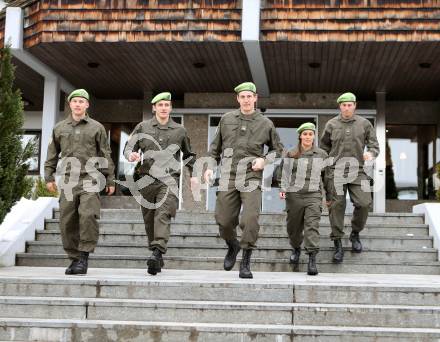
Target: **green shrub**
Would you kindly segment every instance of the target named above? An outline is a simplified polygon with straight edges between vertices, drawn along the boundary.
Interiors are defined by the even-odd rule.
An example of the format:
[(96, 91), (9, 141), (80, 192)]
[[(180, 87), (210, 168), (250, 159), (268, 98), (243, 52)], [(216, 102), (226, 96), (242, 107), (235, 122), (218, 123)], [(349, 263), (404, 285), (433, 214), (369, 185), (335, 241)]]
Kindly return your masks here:
[(23, 197), (27, 199), (31, 199), (33, 196), (34, 179), (31, 177), (25, 177), (23, 184), (23, 188), (22, 193), (23, 193)]
[(9, 47), (6, 46), (0, 50), (0, 152), (0, 224), (6, 215), (17, 201), (29, 192), (29, 181), (27, 177), (29, 166), (26, 162), (33, 154), (33, 144), (27, 144), (24, 148), (22, 145), (22, 136), (23, 132), (22, 128), (24, 120), (23, 113), (23, 105), (20, 90), (14, 90), (14, 78), (15, 68), (12, 63), (12, 57)]

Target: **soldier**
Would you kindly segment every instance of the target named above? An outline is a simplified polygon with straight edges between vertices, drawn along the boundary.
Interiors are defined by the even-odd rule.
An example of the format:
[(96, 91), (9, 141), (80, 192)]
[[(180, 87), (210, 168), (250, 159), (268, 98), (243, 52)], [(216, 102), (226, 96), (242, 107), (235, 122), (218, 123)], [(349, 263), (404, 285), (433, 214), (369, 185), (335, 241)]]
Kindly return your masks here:
[[(362, 250), (362, 246), (359, 235), (365, 225), (372, 200), (370, 192), (363, 191), (361, 188), (361, 180), (368, 180), (363, 168), (365, 161), (369, 161), (376, 157), (379, 153), (379, 147), (374, 128), (368, 120), (355, 114), (356, 104), (356, 98), (354, 94), (350, 93), (344, 93), (337, 99), (340, 109), (340, 114), (336, 117), (328, 121), (324, 129), (321, 139), (320, 147), (328, 153), (330, 157), (334, 157), (334, 166), (342, 158), (347, 157), (355, 158), (359, 164), (359, 170), (355, 179), (344, 184), (342, 188), (342, 193), (336, 193), (336, 183), (341, 183), (341, 179), (333, 178), (332, 195), (331, 201), (327, 202), (329, 209), (329, 214), (332, 231), (330, 237), (334, 241), (335, 251), (333, 258), (333, 262), (338, 263), (342, 263), (344, 254), (341, 239), (344, 235), (344, 219), (346, 203), (346, 194), (348, 189), (351, 201), (354, 205), (354, 210), (351, 223), (352, 227), (352, 231), (350, 235), (350, 240), (352, 244), (352, 251), (359, 254)], [(345, 167), (343, 175), (348, 176), (348, 171)]]
[[(54, 176), (60, 155), (63, 172), (62, 188), (60, 195), (60, 227), (63, 246), (71, 261), (70, 266), (66, 269), (65, 274), (87, 274), (89, 253), (93, 252), (98, 242), (99, 230), (97, 219), (100, 215), (100, 206), (99, 189), (89, 187), (96, 179), (90, 171), (90, 166), (96, 167), (96, 162), (90, 158), (104, 157), (107, 165), (103, 165), (102, 171), (106, 176), (106, 185), (105, 189), (108, 195), (112, 195), (115, 189), (114, 184), (114, 167), (105, 129), (102, 124), (90, 118), (87, 113), (89, 106), (89, 95), (85, 89), (76, 89), (68, 97), (71, 114), (64, 120), (55, 125), (50, 143), (48, 147), (47, 158), (45, 165), (45, 180), (49, 191), (57, 191)], [(68, 184), (74, 183), (72, 188), (66, 186), (66, 179)]]
[[(150, 184), (140, 189), (141, 196), (153, 206), (141, 204), (141, 208), (150, 249), (153, 253), (147, 262), (148, 274), (155, 275), (164, 267), (162, 255), (166, 253), (170, 232), (170, 226), (171, 218), (175, 217), (178, 204), (178, 188), (180, 173), (180, 151), (192, 176), (196, 155), (191, 150), (190, 141), (185, 128), (171, 119), (170, 114), (172, 110), (171, 95), (168, 91), (155, 96), (151, 102), (153, 106), (154, 118), (138, 123), (124, 148), (124, 157), (131, 162), (141, 162), (138, 169), (139, 177), (151, 180)], [(191, 177), (191, 189), (198, 184), (197, 177)], [(139, 149), (143, 154), (143, 158), (139, 152)]]
[[(240, 106), (238, 110), (226, 113), (222, 117), (211, 145), (209, 155), (218, 162), (222, 159), (220, 186), (217, 194), (215, 218), (219, 228), (221, 237), (225, 240), (228, 247), (228, 251), (224, 260), (224, 269), (228, 271), (233, 268), (239, 250), (243, 248), (243, 255), (240, 267), (239, 278), (253, 278), (250, 268), (250, 260), (252, 251), (256, 246), (259, 229), (259, 224), (258, 220), (261, 206), (261, 181), (267, 155), (264, 154), (264, 146), (268, 145), (270, 154), (280, 156), (283, 147), (272, 121), (262, 115), (255, 107), (257, 99), (256, 87), (253, 83), (247, 82), (239, 85), (234, 89), (237, 94), (237, 100)], [(241, 241), (237, 240), (236, 228), (239, 223), (239, 215), (242, 205), (243, 209), (240, 225), (243, 231)], [(213, 178), (213, 170), (208, 168), (205, 172), (204, 177), (207, 184)], [(240, 180), (258, 185), (245, 189), (237, 185)], [(230, 165), (230, 173), (226, 170)]]
[(307, 275), (317, 275), (316, 256), (319, 250), (319, 225), (322, 209), (322, 188), (321, 184), (323, 184), (326, 190), (326, 195), (329, 200), (331, 196), (327, 190), (326, 159), (328, 156), (326, 152), (314, 145), (316, 127), (313, 123), (308, 122), (301, 125), (297, 130), (299, 137), (299, 145), (287, 153), (288, 158), (284, 158), (282, 164), (282, 174), (281, 181), (280, 198), (286, 199), (287, 223), (287, 230), (289, 238), (293, 251), (289, 261), (293, 264), (294, 271), (298, 270), (299, 261), (301, 250), (301, 245), (304, 239), (306, 252), (309, 256)]

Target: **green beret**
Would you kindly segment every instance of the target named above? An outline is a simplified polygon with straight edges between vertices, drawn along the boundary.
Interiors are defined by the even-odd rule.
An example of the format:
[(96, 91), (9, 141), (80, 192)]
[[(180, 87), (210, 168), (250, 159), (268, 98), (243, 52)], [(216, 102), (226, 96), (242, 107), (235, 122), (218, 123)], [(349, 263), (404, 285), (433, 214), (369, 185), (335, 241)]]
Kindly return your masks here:
[(353, 93), (347, 92), (338, 97), (337, 102), (338, 104), (344, 102), (356, 102), (356, 97)]
[(254, 93), (256, 93), (256, 87), (254, 83), (250, 82), (244, 82), (235, 87), (234, 90), (237, 94), (243, 91), (250, 91)]
[(72, 98), (77, 97), (81, 97), (87, 99), (85, 100), (89, 100), (89, 96), (88, 92), (84, 89), (76, 89), (69, 94), (68, 98), (68, 102), (70, 102)]
[(167, 101), (171, 101), (171, 93), (169, 92), (163, 92), (158, 94), (152, 99), (151, 103), (153, 104), (157, 104), (156, 103), (163, 100)]
[(315, 131), (316, 129), (315, 125), (314, 124), (310, 122), (306, 122), (301, 125), (300, 126), (297, 130), (298, 134), (300, 134), (305, 130), (310, 130)]

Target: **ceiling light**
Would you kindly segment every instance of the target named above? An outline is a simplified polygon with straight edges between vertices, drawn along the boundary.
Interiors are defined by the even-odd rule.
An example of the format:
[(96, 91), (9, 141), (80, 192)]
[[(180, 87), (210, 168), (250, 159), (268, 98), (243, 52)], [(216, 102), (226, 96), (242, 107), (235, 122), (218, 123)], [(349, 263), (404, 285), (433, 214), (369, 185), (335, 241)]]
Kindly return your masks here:
[(429, 69), (431, 67), (431, 63), (427, 62), (423, 62), (419, 64), (419, 67), (425, 69)]
[(193, 65), (195, 68), (200, 69), (205, 67), (206, 66), (204, 62), (194, 62)]
[(95, 62), (90, 62), (87, 64), (89, 68), (91, 68), (95, 69), (99, 67), (100, 65), (99, 63)]

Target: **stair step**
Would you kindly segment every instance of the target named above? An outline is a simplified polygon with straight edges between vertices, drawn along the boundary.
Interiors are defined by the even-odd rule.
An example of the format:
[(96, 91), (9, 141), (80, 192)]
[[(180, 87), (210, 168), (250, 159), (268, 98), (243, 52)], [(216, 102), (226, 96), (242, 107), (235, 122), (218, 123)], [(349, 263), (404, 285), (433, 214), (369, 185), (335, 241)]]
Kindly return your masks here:
[[(384, 262), (390, 258), (396, 261), (438, 261), (438, 256), (437, 251), (433, 248), (401, 249), (396, 248), (370, 249), (365, 248), (361, 254), (357, 253), (351, 253), (351, 247), (345, 247), (346, 252), (345, 256), (345, 260), (384, 260)], [(227, 250), (225, 246), (218, 245), (213, 244), (199, 245), (195, 248), (186, 244), (179, 244), (169, 243), (166, 255), (167, 257), (178, 256), (211, 257), (224, 257)], [(100, 242), (95, 250), (95, 254), (100, 255), (141, 255), (148, 256), (152, 253), (148, 250), (147, 244), (139, 243), (110, 243)], [(32, 241), (27, 243), (27, 248), (26, 252), (30, 253), (49, 254), (60, 254), (64, 253), (63, 247), (59, 241)], [(253, 252), (253, 257), (264, 258), (289, 258), (292, 252), (291, 246), (269, 246), (261, 246)], [(318, 262), (331, 259), (335, 250), (330, 247), (322, 247), (317, 256)], [(304, 250), (301, 255), (301, 259), (305, 262), (309, 259)]]
[[(387, 235), (385, 236), (413, 234), (414, 235), (428, 235), (428, 226), (424, 224), (372, 224), (367, 224), (361, 234), (371, 233), (377, 235)], [(145, 226), (142, 220), (99, 220), (100, 233), (133, 232), (141, 233), (145, 231)], [(217, 233), (219, 229), (217, 224), (209, 221), (203, 222), (201, 221), (196, 224), (187, 222), (172, 222), (171, 227), (171, 231), (175, 233), (196, 233), (200, 232)], [(286, 234), (286, 224), (280, 224), (265, 224), (260, 227), (260, 234), (271, 233)], [(59, 230), (59, 219), (46, 220), (45, 230)], [(331, 231), (329, 223), (321, 223), (319, 232), (323, 235), (329, 235)], [(351, 231), (351, 225), (346, 225), (345, 230), (347, 233)]]
[[(399, 223), (404, 224), (408, 223), (423, 224), (424, 222), (424, 214), (402, 213), (370, 213), (368, 219), (367, 223), (391, 223), (395, 224)], [(101, 219), (111, 219), (115, 220), (124, 219), (134, 219), (141, 220), (142, 218), (141, 211), (137, 209), (101, 209)], [(182, 220), (184, 221), (196, 223), (201, 220), (207, 220), (215, 222), (214, 213), (205, 211), (197, 212), (178, 211), (175, 221), (178, 222)], [(267, 223), (285, 223), (285, 213), (260, 213), (260, 221), (262, 224)], [(321, 221), (328, 223), (328, 213), (323, 213)], [(345, 215), (345, 221), (348, 225), (351, 220), (351, 215)], [(59, 210), (54, 210), (54, 218), (59, 218)]]
[[(389, 260), (385, 264), (380, 260), (361, 260), (357, 261), (352, 261), (348, 260), (341, 264), (334, 264), (329, 261), (323, 261), (318, 264), (318, 268), (320, 272), (329, 273), (364, 273), (407, 274), (440, 274), (440, 262), (404, 262)], [(224, 257), (171, 257), (165, 256), (166, 269), (209, 270), (222, 270)], [(129, 256), (125, 255), (92, 255), (89, 261), (90, 267), (111, 268), (146, 268), (146, 256), (133, 255)], [(22, 253), (17, 255), (17, 266), (58, 267), (66, 267), (69, 263), (66, 255), (62, 254), (48, 254)], [(252, 258), (252, 270), (264, 272), (292, 272), (291, 267), (287, 259), (268, 259)], [(306, 268), (306, 263), (301, 263), (299, 268), (301, 272), (305, 272)], [(238, 270), (238, 262), (234, 268)]]
[(251, 324), (278, 324), (287, 325), (291, 323), (301, 325), (358, 326), (372, 326), (415, 328), (440, 328), (440, 306), (373, 305), (357, 304), (272, 303), (262, 302), (201, 301), (126, 299), (81, 298), (0, 296), (0, 317), (21, 318), (83, 319), (100, 320), (147, 321), (158, 321), (214, 323), (233, 323), (241, 321)]
[(292, 322), (292, 304), (283, 303), (250, 302), (204, 301), (160, 300), (124, 299), (82, 298), (30, 297), (0, 296), (0, 317), (23, 318), (67, 318), (76, 319), (142, 321), (160, 321), (216, 323), (231, 323), (242, 321), (253, 324), (288, 324)]
[[(364, 247), (373, 249), (384, 248), (433, 248), (433, 241), (432, 237), (424, 236), (393, 236), (389, 237), (377, 235), (367, 235), (365, 234), (360, 236)], [(183, 234), (171, 232), (170, 237), (170, 242), (178, 244), (187, 244), (193, 246), (212, 244), (217, 244), (224, 247), (224, 240), (219, 237), (217, 233), (185, 233)], [(145, 232), (133, 232), (127, 233), (123, 232), (117, 233), (105, 233), (100, 233), (99, 241), (107, 243), (126, 242), (134, 243), (137, 242), (147, 244), (147, 238)], [(269, 233), (267, 234), (259, 234), (258, 244), (263, 246), (266, 245), (278, 245), (286, 248), (290, 245), (286, 234), (275, 234)], [(60, 230), (45, 230), (37, 232), (37, 241), (61, 241)], [(320, 246), (325, 247), (333, 246), (333, 242), (326, 236), (320, 235)], [(343, 240), (344, 246), (349, 246), (350, 243), (347, 236)]]
[(166, 270), (156, 277), (147, 276), (144, 269), (102, 269), (90, 268), (87, 276), (64, 276), (64, 268), (14, 267), (0, 270), (0, 293), (5, 296), (19, 296), (85, 298), (146, 299), (202, 300), (215, 301), (227, 299), (231, 301), (253, 301), (297, 303), (370, 304), (398, 305), (404, 303), (408, 305), (431, 305), (437, 302), (440, 295), (440, 276), (402, 275), (398, 277), (394, 275), (365, 274), (361, 275), (345, 274), (329, 274), (321, 273), (315, 277), (308, 276), (304, 273), (290, 272), (272, 272), (268, 273), (254, 272), (255, 279), (250, 280), (237, 278), (237, 272), (189, 270)]
[(433, 341), (440, 338), (440, 329), (362, 327), (305, 326), (299, 325), (273, 325), (202, 323), (148, 322), (132, 322), (101, 320), (85, 320), (63, 319), (50, 320), (46, 319), (26, 319), (4, 318), (0, 332), (0, 340), (27, 341), (31, 340), (46, 341), (68, 341), (72, 340), (88, 342), (95, 341), (97, 336), (105, 336), (105, 341), (119, 341), (123, 340), (138, 341), (183, 341), (216, 342), (257, 341), (261, 342), (278, 341), (290, 341), (295, 338), (307, 342), (339, 340), (358, 342), (369, 340), (384, 340), (388, 342)]

